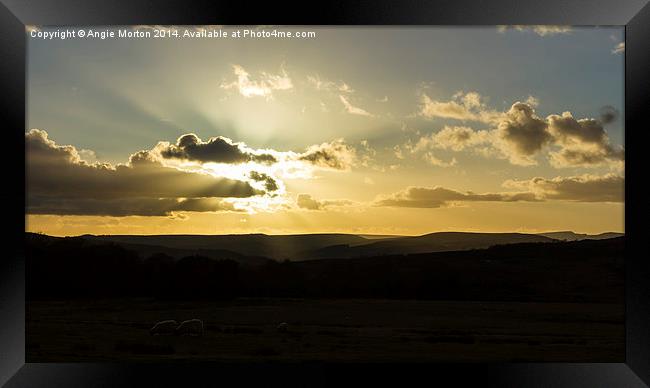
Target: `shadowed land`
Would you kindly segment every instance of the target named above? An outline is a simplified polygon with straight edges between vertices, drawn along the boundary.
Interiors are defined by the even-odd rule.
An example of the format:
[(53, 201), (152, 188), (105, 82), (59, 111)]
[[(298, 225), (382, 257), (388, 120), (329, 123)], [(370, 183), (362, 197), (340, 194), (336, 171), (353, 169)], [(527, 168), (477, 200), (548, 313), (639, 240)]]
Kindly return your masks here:
[[(611, 304), (522, 303), (393, 300), (245, 298), (228, 301), (206, 302), (164, 302), (148, 299), (29, 302), (27, 314), (27, 362), (122, 361), (208, 360), (213, 361), (331, 361), (344, 362), (509, 361), (622, 362), (624, 354), (623, 306)], [(205, 335), (201, 337), (149, 336), (149, 329), (157, 320), (173, 318), (179, 320), (199, 317), (205, 322)], [(288, 332), (280, 333), (277, 329), (278, 322), (288, 322)]]
[[(494, 245), (488, 248), (409, 254), (389, 254), (365, 257), (275, 261), (261, 255), (253, 257), (215, 247), (184, 257), (174, 257), (175, 248), (189, 253), (191, 249), (154, 246), (132, 250), (133, 242), (122, 243), (89, 241), (85, 237), (59, 238), (28, 234), (26, 248), (27, 266), (27, 362), (205, 360), (238, 361), (416, 361), (508, 361), (621, 362), (624, 358), (623, 257), (625, 238), (560, 242), (543, 236), (549, 241)], [(149, 329), (158, 321), (173, 319), (179, 321), (200, 318), (206, 326), (202, 337), (149, 336)], [(287, 322), (287, 333), (278, 331), (280, 322)], [(389, 241), (393, 238), (371, 240), (371, 244)]]

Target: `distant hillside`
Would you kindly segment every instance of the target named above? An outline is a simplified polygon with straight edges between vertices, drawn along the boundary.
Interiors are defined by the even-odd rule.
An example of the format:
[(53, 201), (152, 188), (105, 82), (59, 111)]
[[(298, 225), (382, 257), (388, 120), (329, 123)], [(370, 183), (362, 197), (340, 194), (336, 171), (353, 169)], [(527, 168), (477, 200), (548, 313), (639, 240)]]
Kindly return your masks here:
[(345, 258), (407, 254), (438, 252), (486, 248), (496, 245), (537, 242), (554, 242), (554, 239), (540, 235), (513, 233), (478, 233), (456, 232), (438, 232), (415, 237), (407, 237), (389, 238), (371, 242), (363, 245), (351, 246), (344, 245), (332, 246), (306, 253), (309, 258)]
[[(192, 255), (178, 259), (158, 253), (145, 257), (124, 245), (107, 242), (91, 242), (82, 238), (55, 238), (27, 233), (25, 249), (27, 264), (27, 295), (29, 299), (64, 297), (74, 298), (144, 296), (187, 300), (244, 297), (386, 298), (409, 299), (589, 302), (623, 303), (624, 237), (601, 240), (588, 240), (569, 242), (536, 242), (496, 245), (486, 249), (479, 249), (411, 254), (388, 254), (359, 258), (337, 258), (279, 262), (270, 260), (258, 265), (242, 265), (246, 258), (234, 256), (237, 260), (224, 258), (233, 252), (224, 251), (217, 259), (201, 255)], [(443, 235), (436, 238), (437, 242), (446, 241), (451, 247), (458, 236)], [(476, 244), (481, 243), (486, 236), (473, 236)], [(513, 241), (501, 235), (501, 241)], [(500, 240), (491, 236), (489, 243)], [(131, 248), (142, 249), (132, 243)], [(432, 236), (422, 236), (424, 240)]]
[(139, 252), (150, 253), (160, 251), (175, 257), (189, 253), (199, 253), (199, 251), (223, 251), (246, 256), (268, 257), (277, 260), (300, 260), (322, 258), (342, 258), (376, 256), (382, 255), (422, 253), (485, 248), (496, 245), (530, 242), (553, 242), (552, 238), (538, 235), (514, 233), (484, 233), (440, 232), (415, 237), (367, 236), (369, 237), (347, 234), (267, 235), (263, 234), (233, 235), (151, 235), (147, 236), (129, 235), (113, 235), (103, 236), (85, 235), (79, 237), (88, 241), (97, 242), (114, 242)]
[[(623, 303), (624, 267), (624, 237), (610, 239), (547, 243), (524, 243), (494, 246), (487, 249), (466, 250), (404, 255), (389, 255), (360, 258), (311, 260), (295, 263), (303, 277), (306, 293), (334, 290), (342, 295), (417, 298), (431, 298), (451, 300), (496, 300), (600, 302)], [(264, 292), (269, 292), (274, 287), (270, 287)]]
[(563, 241), (574, 241), (590, 239), (593, 240), (599, 240), (612, 238), (621, 237), (625, 235), (624, 233), (611, 232), (607, 232), (599, 234), (593, 235), (585, 234), (581, 234), (570, 231), (560, 231), (556, 232), (539, 233), (538, 235), (547, 237)]
[(201, 256), (217, 260), (233, 260), (244, 266), (255, 266), (262, 265), (273, 260), (265, 257), (255, 256), (248, 256), (222, 249), (210, 249), (172, 248), (164, 246), (131, 243), (118, 241), (113, 241), (109, 239), (94, 239), (87, 236), (71, 237), (54, 237), (40, 234), (26, 233), (26, 239), (29, 241), (52, 242), (59, 241), (82, 241), (87, 244), (99, 246), (109, 244), (116, 244), (123, 248), (136, 253), (142, 258), (147, 258), (159, 254), (167, 255), (176, 260), (190, 256)]
[[(618, 233), (605, 233), (597, 235), (578, 234), (570, 231), (537, 234), (502, 233), (437, 232), (419, 236), (359, 235), (343, 234), (266, 235), (262, 234), (220, 235), (86, 235), (70, 238), (82, 240), (92, 244), (114, 243), (137, 253), (144, 258), (157, 253), (162, 253), (177, 259), (193, 255), (199, 255), (215, 259), (231, 259), (243, 265), (260, 265), (271, 259), (281, 261), (286, 260), (297, 261), (327, 258), (349, 258), (427, 253), (488, 248), (492, 246), (522, 243), (544, 243), (593, 239), (597, 240), (622, 236)], [(35, 238), (54, 238), (47, 236), (27, 233)]]
[(408, 236), (398, 235), (376, 235), (368, 234), (370, 235), (363, 234), (359, 235), (359, 236), (369, 240), (379, 240), (383, 239), (394, 238), (406, 237)]
[[(143, 258), (149, 257), (158, 254), (165, 254), (175, 259), (179, 259), (190, 256), (201, 256), (217, 260), (233, 260), (244, 266), (259, 266), (273, 260), (266, 257), (256, 256), (248, 256), (222, 249), (192, 249), (172, 248), (160, 246), (140, 244), (120, 243), (118, 244), (124, 248), (136, 252)], [(92, 243), (105, 244), (109, 242), (102, 241)]]
[(304, 253), (310, 251), (333, 245), (344, 244), (356, 245), (368, 242), (365, 238), (356, 235), (342, 234), (318, 234), (284, 235), (245, 234), (243, 235), (150, 235), (146, 236), (132, 235), (105, 235), (101, 236), (85, 235), (80, 237), (90, 241), (108, 241), (123, 244), (129, 244), (146, 245), (177, 249), (204, 250), (224, 250), (248, 256), (261, 256), (279, 260), (289, 259), (296, 260), (304, 258)]

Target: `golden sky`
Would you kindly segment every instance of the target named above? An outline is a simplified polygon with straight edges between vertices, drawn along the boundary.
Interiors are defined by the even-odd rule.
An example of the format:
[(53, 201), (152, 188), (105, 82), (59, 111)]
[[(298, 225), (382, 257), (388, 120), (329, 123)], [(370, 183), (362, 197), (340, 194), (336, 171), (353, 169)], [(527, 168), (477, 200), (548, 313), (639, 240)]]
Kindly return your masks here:
[(587, 233), (624, 230), (623, 57), (621, 28), (512, 27), (508, 28), (302, 28), (317, 32), (313, 38), (300, 40), (193, 40), (163, 41), (141, 40), (29, 40), (27, 155), (27, 230), (53, 235), (110, 234), (344, 233), (417, 235), (438, 231), (539, 232), (566, 230)]

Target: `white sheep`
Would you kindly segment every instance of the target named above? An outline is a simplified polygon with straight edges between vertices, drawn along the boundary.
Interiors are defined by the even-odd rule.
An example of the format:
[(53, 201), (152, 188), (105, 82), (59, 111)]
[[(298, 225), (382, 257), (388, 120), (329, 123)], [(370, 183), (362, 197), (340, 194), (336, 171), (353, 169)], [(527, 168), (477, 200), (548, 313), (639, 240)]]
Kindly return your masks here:
[(282, 322), (277, 326), (277, 330), (282, 333), (286, 333), (288, 330), (288, 324), (286, 322)]
[(203, 326), (203, 322), (199, 319), (189, 319), (191, 320), (186, 320), (176, 327), (175, 332), (176, 335), (187, 336), (203, 336), (204, 330)]
[(175, 334), (175, 331), (179, 323), (175, 320), (164, 320), (156, 323), (150, 330), (150, 335), (171, 335)]

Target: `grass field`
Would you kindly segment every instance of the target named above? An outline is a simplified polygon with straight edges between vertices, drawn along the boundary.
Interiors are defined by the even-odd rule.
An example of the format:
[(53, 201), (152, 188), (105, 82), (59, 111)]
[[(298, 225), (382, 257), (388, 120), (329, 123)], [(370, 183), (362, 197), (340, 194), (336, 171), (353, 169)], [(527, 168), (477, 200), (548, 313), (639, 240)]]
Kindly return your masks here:
[[(359, 362), (498, 361), (618, 362), (624, 361), (624, 306), (611, 304), (561, 303), (506, 303), (421, 301), (409, 300), (333, 300), (240, 298), (232, 301), (200, 302), (174, 302), (138, 299), (32, 301), (27, 303), (27, 362), (124, 361), (310, 361)], [(206, 335), (199, 337), (149, 336), (149, 329), (156, 321), (168, 319), (183, 320), (193, 318), (203, 319)], [(280, 333), (276, 327), (281, 322), (288, 322), (288, 332)]]

